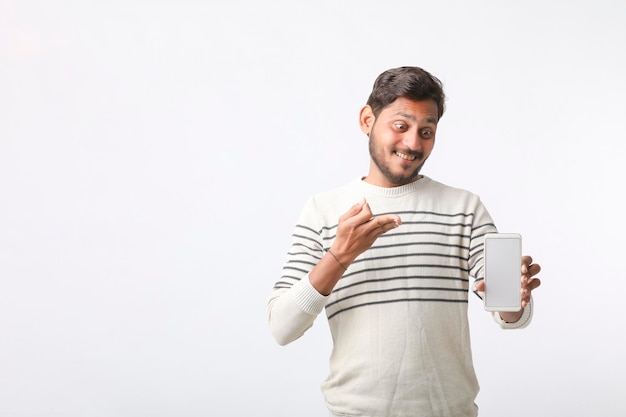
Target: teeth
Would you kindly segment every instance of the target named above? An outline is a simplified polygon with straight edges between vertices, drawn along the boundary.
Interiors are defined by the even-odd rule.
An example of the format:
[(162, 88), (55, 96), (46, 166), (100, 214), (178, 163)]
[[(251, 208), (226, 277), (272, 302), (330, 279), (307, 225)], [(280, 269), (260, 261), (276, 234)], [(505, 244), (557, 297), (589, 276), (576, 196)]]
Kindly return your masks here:
[(396, 151), (396, 155), (403, 159), (411, 161), (415, 160), (417, 158), (414, 156), (405, 154), (398, 151)]

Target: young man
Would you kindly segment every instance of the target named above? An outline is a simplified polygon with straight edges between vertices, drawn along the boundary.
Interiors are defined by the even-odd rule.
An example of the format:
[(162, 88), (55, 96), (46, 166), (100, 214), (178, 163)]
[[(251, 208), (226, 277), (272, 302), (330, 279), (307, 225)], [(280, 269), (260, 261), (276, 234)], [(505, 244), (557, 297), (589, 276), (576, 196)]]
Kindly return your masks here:
[[(385, 71), (376, 79), (370, 97), (360, 113), (360, 128), (369, 138), (370, 166), (368, 175), (343, 186), (312, 197), (304, 207), (293, 233), (293, 242), (280, 278), (271, 293), (268, 304), (269, 326), (278, 343), (284, 345), (302, 336), (325, 308), (334, 343), (330, 363), (330, 374), (321, 387), (331, 416), (448, 416), (453, 417), (476, 416), (478, 385), (472, 363), (467, 310), (470, 276), (474, 279), (473, 292), (483, 292), (483, 242), (485, 233), (497, 232), (493, 221), (478, 197), (468, 191), (446, 186), (419, 173), (433, 149), (438, 123), (444, 111), (444, 94), (440, 80), (419, 67), (401, 67)], [(502, 328), (521, 328), (527, 326), (532, 316), (531, 291), (541, 284), (535, 276), (541, 268), (525, 255), (521, 264), (522, 311), (494, 313), (494, 318)]]

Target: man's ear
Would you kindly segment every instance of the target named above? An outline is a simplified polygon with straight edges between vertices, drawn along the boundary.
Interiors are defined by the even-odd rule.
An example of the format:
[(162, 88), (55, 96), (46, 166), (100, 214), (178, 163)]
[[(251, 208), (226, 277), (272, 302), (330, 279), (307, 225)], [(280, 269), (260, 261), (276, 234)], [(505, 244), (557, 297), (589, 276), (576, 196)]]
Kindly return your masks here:
[(365, 105), (361, 110), (359, 116), (359, 122), (362, 132), (369, 136), (375, 120), (375, 117), (372, 109), (370, 105)]

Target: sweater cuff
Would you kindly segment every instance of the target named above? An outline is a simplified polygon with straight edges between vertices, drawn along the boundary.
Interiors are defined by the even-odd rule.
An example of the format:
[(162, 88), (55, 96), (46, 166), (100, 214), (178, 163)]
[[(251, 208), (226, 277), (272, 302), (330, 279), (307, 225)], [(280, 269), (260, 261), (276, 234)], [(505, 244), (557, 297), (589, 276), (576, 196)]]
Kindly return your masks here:
[(305, 312), (312, 315), (319, 315), (325, 307), (328, 296), (324, 296), (315, 289), (310, 282), (308, 274), (305, 277), (293, 285), (291, 293), (297, 306)]
[(509, 323), (504, 321), (500, 316), (498, 312), (493, 312), (493, 317), (496, 322), (503, 329), (521, 329), (527, 327), (530, 323), (532, 319), (533, 313), (533, 305), (532, 294), (530, 300), (530, 301), (525, 308), (521, 317), (515, 322)]

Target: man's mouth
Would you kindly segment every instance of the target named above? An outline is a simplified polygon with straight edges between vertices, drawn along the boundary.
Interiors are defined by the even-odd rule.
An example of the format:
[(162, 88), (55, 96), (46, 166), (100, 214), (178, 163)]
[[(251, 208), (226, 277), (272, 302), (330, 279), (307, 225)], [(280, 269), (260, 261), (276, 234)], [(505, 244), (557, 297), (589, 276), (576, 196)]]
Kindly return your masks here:
[(407, 154), (399, 151), (395, 151), (394, 153), (399, 157), (404, 160), (409, 161), (413, 161), (418, 157), (415, 155)]

